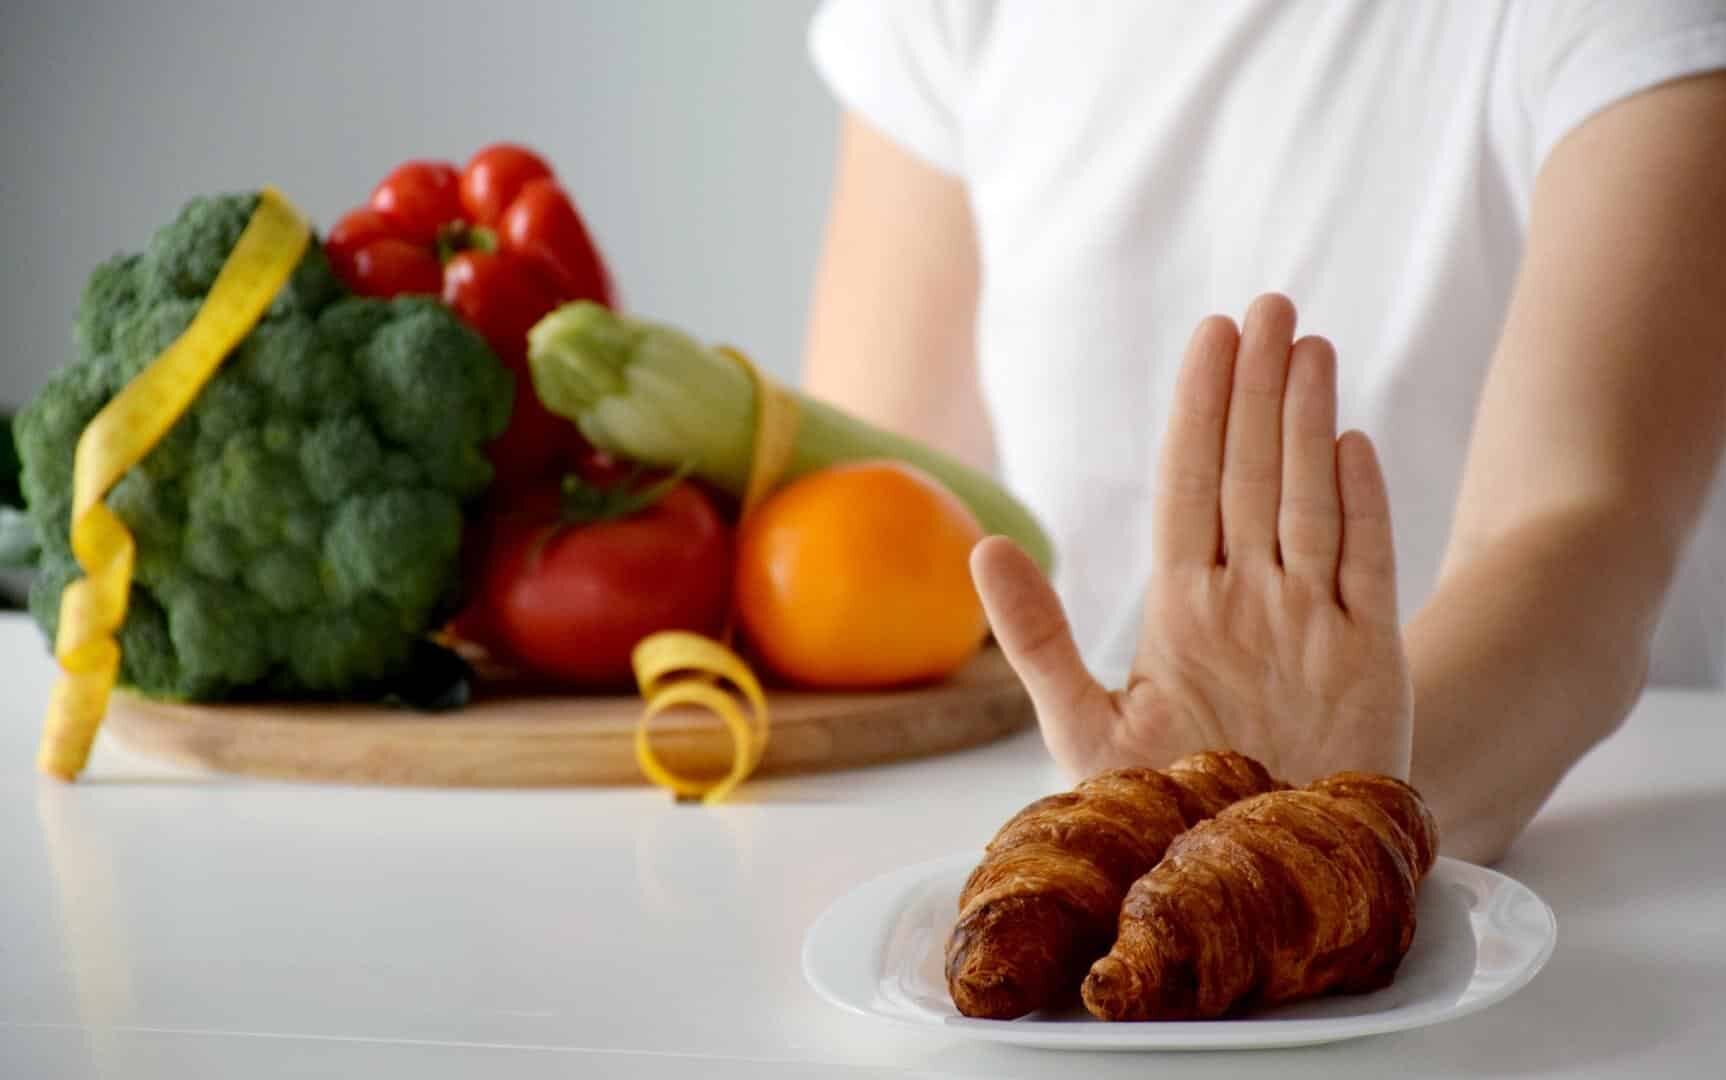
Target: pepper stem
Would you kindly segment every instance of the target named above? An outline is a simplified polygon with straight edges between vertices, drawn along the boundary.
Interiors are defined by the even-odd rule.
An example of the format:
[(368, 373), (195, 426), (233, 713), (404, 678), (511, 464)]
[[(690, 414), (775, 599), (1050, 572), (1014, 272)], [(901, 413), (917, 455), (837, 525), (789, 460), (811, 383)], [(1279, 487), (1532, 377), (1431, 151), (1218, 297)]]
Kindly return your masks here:
[(446, 223), (438, 229), (436, 240), (437, 255), (441, 264), (446, 263), (456, 255), (464, 251), (473, 250), (489, 253), (497, 251), (497, 239), (495, 231), (488, 227), (474, 224), (458, 219)]

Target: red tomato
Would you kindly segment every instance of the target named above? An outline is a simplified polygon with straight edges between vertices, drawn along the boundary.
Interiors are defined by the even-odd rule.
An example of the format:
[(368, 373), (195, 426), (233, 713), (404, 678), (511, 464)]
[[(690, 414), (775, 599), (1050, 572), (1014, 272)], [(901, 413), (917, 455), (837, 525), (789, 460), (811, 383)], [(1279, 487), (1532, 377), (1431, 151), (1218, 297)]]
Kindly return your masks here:
[(484, 148), (473, 156), (460, 175), (460, 198), (472, 221), (482, 225), (494, 225), (527, 182), (553, 175), (550, 166), (535, 153), (521, 146), (501, 143)]
[(369, 204), (396, 226), (396, 234), (406, 240), (423, 245), (434, 244), (443, 225), (464, 217), (460, 197), (458, 172), (448, 163), (428, 161), (410, 161), (399, 166), (386, 176), (373, 192)]
[(609, 306), (613, 303), (611, 283), (586, 228), (566, 193), (551, 178), (531, 179), (519, 191), (496, 225), (501, 245), (535, 258), (565, 299), (592, 299)]
[(386, 298), (402, 294), (421, 294), (438, 295), (443, 287), (444, 271), (435, 254), (403, 240), (385, 238), (371, 242), (354, 253), (350, 266), (350, 278), (356, 290), (364, 295)]
[(727, 617), (732, 569), (732, 536), (712, 503), (694, 484), (680, 482), (655, 504), (628, 517), (587, 524), (561, 524), (556, 490), (516, 501), (517, 510), (494, 522), (496, 531), (486, 556), (477, 598), (480, 618), (468, 624), (483, 626), (494, 640), (487, 643), (534, 674), (584, 687), (615, 689), (631, 682), (630, 652), (641, 639), (657, 631), (678, 629), (717, 635)]

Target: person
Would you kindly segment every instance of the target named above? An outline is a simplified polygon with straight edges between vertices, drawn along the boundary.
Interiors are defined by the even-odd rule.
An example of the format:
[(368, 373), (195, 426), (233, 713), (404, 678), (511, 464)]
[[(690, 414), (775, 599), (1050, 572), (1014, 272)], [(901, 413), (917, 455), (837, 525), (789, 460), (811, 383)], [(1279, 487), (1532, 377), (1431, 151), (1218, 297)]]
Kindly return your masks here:
[(1448, 854), (1483, 862), (1500, 858), (1574, 762), (1622, 723), (1648, 681), (1717, 685), (1726, 669), (1726, 91), (1726, 5), (1717, 0), (1539, 0), (1438, 4), (1345, 0), (1041, 3), (1036, 0), (827, 0), (810, 27), (812, 57), (843, 109), (834, 192), (809, 320), (804, 380), (809, 391), (1003, 475), (1050, 527), (1058, 554), (1052, 583), (1009, 542), (986, 540), (972, 564), (996, 636), (1033, 697), (1049, 751), (1071, 773), (1166, 760), (1202, 746), (1234, 745), (1296, 782), (1339, 768), (1367, 768), (1412, 778), (1438, 814)]

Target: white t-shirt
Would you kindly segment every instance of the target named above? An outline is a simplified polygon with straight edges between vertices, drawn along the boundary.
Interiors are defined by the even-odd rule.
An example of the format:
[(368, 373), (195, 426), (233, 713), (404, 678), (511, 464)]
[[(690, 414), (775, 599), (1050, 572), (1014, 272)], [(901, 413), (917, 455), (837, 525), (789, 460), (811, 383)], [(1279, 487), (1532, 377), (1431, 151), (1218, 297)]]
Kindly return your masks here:
[[(1085, 653), (1100, 677), (1122, 679), (1138, 635), (1142, 586), (1149, 569), (1154, 468), (1176, 367), (1193, 326), (1212, 311), (1239, 316), (1256, 293), (1279, 289), (1297, 302), (1303, 331), (1326, 334), (1338, 347), (1341, 424), (1373, 435), (1387, 471), (1398, 544), (1399, 598), (1405, 618), (1425, 602), (1434, 585), (1452, 517), (1475, 407), (1519, 264), (1535, 171), (1558, 139), (1601, 108), (1659, 82), (1726, 66), (1726, 0), (1552, 2), (1337, 0), (998, 0), (828, 0), (810, 30), (813, 59), (843, 105), (936, 168), (964, 179), (974, 207), (983, 267), (977, 334), (981, 378), (1004, 476), (1048, 524), (1059, 550), (1056, 580)], [(1655, 644), (1654, 681), (1726, 683), (1726, 478), (1721, 481), (1673, 589)]]

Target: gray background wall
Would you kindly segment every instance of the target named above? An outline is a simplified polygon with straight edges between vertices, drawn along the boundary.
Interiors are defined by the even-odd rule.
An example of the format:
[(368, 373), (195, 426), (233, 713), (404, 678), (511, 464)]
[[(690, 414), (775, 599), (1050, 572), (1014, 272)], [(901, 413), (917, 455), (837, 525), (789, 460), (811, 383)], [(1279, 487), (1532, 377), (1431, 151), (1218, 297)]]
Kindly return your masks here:
[(803, 49), (812, 0), (318, 0), (268, 4), (251, 0), (0, 0), (0, 402), (18, 403), (69, 355), (68, 326), (87, 270), (117, 249), (135, 249), (192, 194), (276, 184), (324, 229), (400, 160), (418, 155), (462, 159), (487, 141), (524, 140), (548, 156), (576, 198), (612, 267), (629, 308), (741, 346), (782, 377), (794, 375), (829, 181), (836, 114)]

